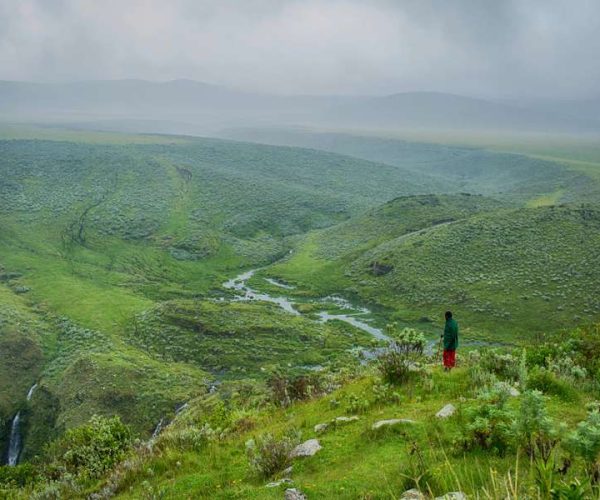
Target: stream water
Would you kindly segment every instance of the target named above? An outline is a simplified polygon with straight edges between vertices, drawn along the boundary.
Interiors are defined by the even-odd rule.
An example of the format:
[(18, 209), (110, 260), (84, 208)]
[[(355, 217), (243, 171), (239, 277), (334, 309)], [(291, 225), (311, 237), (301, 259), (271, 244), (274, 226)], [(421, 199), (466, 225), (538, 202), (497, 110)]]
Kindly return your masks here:
[[(344, 309), (350, 311), (347, 313), (330, 313), (325, 309), (317, 313), (318, 316), (322, 322), (334, 320), (342, 321), (368, 333), (379, 340), (389, 341), (390, 339), (382, 330), (369, 324), (366, 318), (362, 319), (357, 318), (357, 316), (366, 316), (372, 312), (366, 307), (355, 307), (348, 300), (335, 296), (331, 296), (321, 300), (322, 303), (334, 303), (337, 309)], [(248, 282), (259, 269), (255, 269), (243, 273), (227, 281), (223, 284), (224, 288), (233, 290), (239, 293), (234, 300), (245, 301), (263, 301), (273, 303), (277, 305), (288, 313), (296, 315), (301, 315), (293, 306), (298, 303), (285, 296), (273, 296), (267, 293), (258, 291), (249, 286)], [(294, 288), (268, 278), (264, 280), (273, 285), (288, 289)]]

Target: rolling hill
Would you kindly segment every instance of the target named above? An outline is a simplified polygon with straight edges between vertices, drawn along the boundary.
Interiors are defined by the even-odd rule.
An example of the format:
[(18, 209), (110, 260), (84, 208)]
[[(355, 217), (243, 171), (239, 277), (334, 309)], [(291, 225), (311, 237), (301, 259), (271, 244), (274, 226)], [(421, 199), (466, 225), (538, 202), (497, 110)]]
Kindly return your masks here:
[(133, 122), (138, 131), (155, 132), (215, 134), (220, 128), (228, 126), (304, 125), (350, 129), (424, 130), (517, 131), (596, 133), (600, 132), (600, 122), (594, 114), (589, 112), (590, 103), (573, 101), (568, 107), (559, 104), (503, 102), (435, 92), (409, 92), (380, 96), (321, 96), (260, 94), (188, 80), (153, 82), (141, 80), (111, 80), (62, 83), (43, 83), (0, 81), (0, 118), (20, 122), (61, 123), (116, 130), (130, 130)]
[[(414, 325), (448, 307), (456, 308), (470, 336), (510, 342), (592, 319), (598, 312), (596, 275), (598, 216), (595, 206), (580, 207), (595, 180), (558, 164), (519, 156), (458, 149), (458, 160), (442, 161), (456, 151), (446, 146), (403, 144), (404, 161), (392, 164), (312, 149), (270, 146), (224, 140), (160, 136), (133, 136), (48, 129), (16, 132), (12, 128), (0, 142), (0, 342), (4, 361), (0, 370), (0, 445), (5, 446), (16, 414), (21, 417), (24, 460), (36, 456), (46, 442), (83, 423), (93, 415), (118, 415), (136, 435), (148, 437), (163, 418), (170, 418), (186, 402), (221, 384), (234, 394), (277, 373), (300, 373), (332, 368), (350, 369), (360, 363), (355, 348), (373, 346), (373, 338), (341, 321), (322, 325), (314, 311), (319, 298), (333, 293), (376, 305), (382, 322), (390, 319)], [(223, 289), (223, 282), (243, 270), (261, 267), (255, 278), (263, 286), (268, 275), (299, 286), (279, 292), (301, 297), (305, 301), (293, 316), (263, 302), (239, 303), (233, 294)], [(524, 208), (554, 193), (575, 203), (566, 207)], [(460, 193), (466, 187), (495, 197)]]
[[(284, 326), (286, 318), (277, 319), (267, 307), (240, 307), (232, 312), (238, 324), (219, 326), (208, 303), (200, 321), (217, 324), (207, 331), (207, 344), (196, 344), (186, 328), (153, 317), (156, 311), (189, 307), (189, 302), (214, 297), (222, 282), (240, 268), (267, 264), (287, 252), (295, 239), (308, 230), (332, 225), (396, 195), (440, 189), (437, 180), (394, 167), (328, 153), (206, 139), (114, 136), (46, 131), (51, 140), (11, 139), (0, 141), (0, 284), (2, 363), (0, 382), (2, 386), (0, 448), (4, 449), (13, 416), (22, 408), (22, 427), (26, 435), (23, 459), (36, 454), (44, 442), (96, 414), (118, 413), (135, 431), (147, 436), (162, 417), (173, 413), (177, 406), (206, 390), (217, 374), (241, 367), (244, 351), (235, 352), (236, 338), (231, 338), (230, 359), (213, 362), (224, 347), (218, 337), (236, 332), (247, 340), (250, 353), (288, 333), (287, 349), (266, 351), (259, 362), (266, 366), (297, 350), (304, 335), (314, 340), (303, 364), (326, 363), (348, 347), (347, 332), (334, 328), (317, 328), (311, 321), (298, 319), (298, 326)], [(331, 343), (329, 350), (315, 357), (320, 342)], [(246, 337), (245, 329), (254, 320), (256, 337)], [(154, 338), (153, 334), (173, 328), (172, 337)], [(261, 376), (258, 367), (236, 376)], [(26, 395), (35, 382), (38, 386), (26, 405)], [(140, 325), (137, 336), (131, 332), (131, 324)], [(142, 321), (145, 312), (156, 321)]]
[[(363, 217), (308, 236), (295, 255), (268, 269), (268, 274), (323, 295), (342, 288), (366, 301), (388, 308), (397, 320), (415, 323), (421, 318), (436, 317), (445, 309), (453, 309), (464, 319), (469, 335), (481, 338), (508, 339), (539, 334), (594, 320), (600, 312), (598, 283), (600, 277), (591, 263), (598, 259), (600, 213), (596, 207), (589, 205), (528, 208), (504, 208), (488, 200), (473, 198), (414, 197), (391, 202)], [(395, 206), (403, 208), (397, 213), (397, 224), (384, 224), (384, 214)], [(440, 208), (447, 216), (438, 218), (428, 205)], [(406, 210), (409, 205), (417, 206), (417, 210)], [(355, 234), (365, 235), (363, 240)]]

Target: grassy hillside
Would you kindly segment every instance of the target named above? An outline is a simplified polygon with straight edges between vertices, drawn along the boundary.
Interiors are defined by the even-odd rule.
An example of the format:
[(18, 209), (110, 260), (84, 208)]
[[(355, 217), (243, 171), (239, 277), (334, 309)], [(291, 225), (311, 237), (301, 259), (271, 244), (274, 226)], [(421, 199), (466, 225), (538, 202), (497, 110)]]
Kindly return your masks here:
[[(600, 212), (591, 206), (502, 209), (497, 203), (478, 197), (414, 197), (391, 202), (363, 217), (308, 236), (296, 254), (268, 270), (269, 275), (303, 286), (319, 294), (342, 288), (366, 301), (385, 306), (396, 319), (411, 322), (423, 317), (437, 317), (443, 309), (452, 309), (461, 315), (471, 336), (485, 334), (496, 339), (554, 331), (574, 323), (592, 321), (600, 312), (600, 304), (597, 300), (599, 277), (593, 264), (599, 258)], [(401, 211), (392, 216), (397, 222), (383, 223), (385, 214), (399, 207)], [(438, 207), (446, 217), (436, 215)], [(363, 241), (356, 234), (366, 235)]]
[[(218, 372), (242, 368), (245, 351), (235, 352), (236, 338), (228, 348), (218, 336), (236, 331), (247, 339), (249, 351), (256, 351), (285, 336), (286, 348), (261, 352), (261, 364), (277, 363), (284, 350), (290, 360), (306, 334), (313, 342), (301, 362), (308, 364), (330, 361), (350, 346), (357, 336), (298, 319), (298, 327), (288, 327), (268, 309), (232, 306), (238, 326), (216, 324), (217, 313), (206, 303), (207, 319), (214, 324), (206, 343), (192, 346), (191, 355), (166, 355), (164, 348), (183, 352), (194, 342), (186, 328), (179, 329), (173, 337), (150, 342), (153, 330), (162, 324), (139, 321), (147, 335), (137, 338), (131, 334), (132, 324), (148, 310), (147, 319), (175, 304), (177, 308), (187, 307), (192, 299), (208, 296), (239, 268), (267, 263), (286, 253), (296, 237), (308, 230), (332, 225), (399, 194), (430, 191), (439, 187), (436, 180), (393, 167), (322, 152), (202, 139), (117, 135), (45, 130), (41, 140), (33, 138), (40, 131), (6, 130), (0, 145), (0, 272), (2, 276), (0, 303), (5, 317), (0, 325), (2, 355), (17, 362), (2, 364), (0, 414), (1, 419), (0, 448), (4, 451), (12, 417), (22, 408), (25, 438), (24, 459), (38, 452), (43, 441), (87, 420), (93, 414), (117, 414), (137, 432), (147, 436), (163, 416), (172, 415), (177, 406), (205, 390)], [(37, 381), (38, 387), (29, 403), (24, 400), (28, 390)], [(231, 358), (214, 361), (224, 349), (231, 353)], [(260, 376), (259, 362), (247, 373)]]
[(269, 268), (269, 272), (277, 273), (281, 270), (286, 279), (302, 279), (316, 287), (321, 287), (325, 291), (329, 291), (339, 286), (338, 281), (344, 278), (344, 268), (365, 252), (385, 242), (435, 225), (444, 224), (465, 218), (480, 212), (497, 210), (506, 205), (501, 202), (480, 196), (460, 195), (422, 195), (397, 198), (367, 212), (333, 227), (311, 233), (299, 248), (294, 250), (294, 255), (283, 263)]
[(354, 361), (349, 351), (355, 345), (369, 345), (371, 338), (367, 333), (344, 329), (339, 325), (322, 325), (301, 316), (292, 316), (274, 305), (255, 303), (200, 302), (196, 301), (173, 301), (164, 303), (153, 310), (145, 312), (134, 321), (128, 333), (130, 342), (168, 362), (179, 361), (193, 364), (210, 371), (217, 380), (246, 377), (265, 378), (281, 367), (290, 372), (301, 372), (310, 369), (321, 369), (325, 366), (343, 366)]
[(433, 176), (443, 181), (449, 192), (464, 191), (498, 197), (521, 204), (545, 196), (554, 195), (553, 203), (600, 199), (600, 186), (597, 175), (600, 169), (584, 168), (574, 168), (569, 159), (577, 159), (583, 149), (588, 150), (595, 144), (593, 140), (571, 143), (567, 154), (556, 154), (557, 144), (564, 144), (566, 139), (549, 136), (529, 143), (514, 135), (477, 139), (477, 134), (463, 134), (451, 140), (446, 136), (409, 135), (405, 138), (400, 134), (363, 135), (331, 132), (313, 132), (308, 130), (278, 129), (236, 129), (223, 132), (224, 136), (239, 139), (274, 144), (315, 148), (392, 165)]
[[(600, 448), (595, 436), (600, 424), (596, 402), (598, 387), (594, 372), (597, 367), (598, 328), (570, 332), (524, 351), (473, 351), (458, 358), (462, 366), (447, 374), (433, 360), (414, 353), (409, 355), (414, 367), (406, 380), (392, 384), (385, 377), (384, 363), (365, 366), (354, 372), (323, 373), (305, 382), (312, 388), (299, 393), (291, 403), (283, 403), (277, 384), (264, 392), (226, 388), (191, 401), (153, 441), (134, 445), (126, 434), (111, 434), (106, 424), (92, 422), (83, 433), (60, 440), (38, 469), (38, 478), (25, 468), (12, 473), (25, 487), (4, 490), (20, 499), (32, 495), (59, 495), (66, 498), (83, 498), (93, 494), (120, 498), (282, 498), (286, 489), (296, 488), (311, 498), (400, 498), (407, 489), (416, 488), (428, 499), (453, 491), (462, 491), (470, 498), (508, 499), (533, 498), (597, 498), (597, 483), (592, 476)], [(108, 434), (113, 440), (115, 455), (89, 453), (78, 440), (84, 438), (92, 447), (104, 442)], [(316, 439), (320, 448), (314, 455), (295, 458), (289, 454), (297, 444)], [(69, 479), (51, 476), (62, 467), (70, 472)], [(98, 472), (93, 471), (102, 456), (107, 465)], [(444, 418), (437, 413), (448, 404), (453, 405)], [(81, 460), (74, 463), (65, 450), (77, 453)], [(288, 388), (297, 387), (289, 379)]]
[[(375, 313), (362, 319), (418, 324), (431, 334), (439, 326), (418, 321), (436, 317), (446, 308), (455, 309), (467, 338), (511, 342), (593, 320), (599, 314), (597, 273), (599, 214), (593, 206), (546, 207), (568, 198), (581, 202), (594, 186), (589, 177), (553, 163), (465, 149), (454, 158), (454, 148), (406, 146), (405, 164), (384, 164), (322, 151), (205, 139), (130, 136), (46, 130), (41, 140), (23, 132), (7, 131), (0, 143), (0, 448), (5, 451), (12, 418), (21, 410), (24, 460), (32, 459), (48, 441), (86, 422), (93, 415), (118, 415), (136, 436), (149, 437), (161, 419), (171, 419), (183, 404), (218, 387), (230, 398), (259, 397), (271, 377), (356, 369), (358, 349), (376, 344), (369, 335), (342, 322), (319, 323), (319, 311), (348, 312), (333, 298), (327, 306), (319, 298), (336, 294), (373, 307)], [(297, 298), (297, 316), (263, 302), (241, 303), (222, 283), (245, 269), (259, 268), (249, 285)], [(496, 196), (439, 193), (456, 192), (464, 187)], [(298, 287), (294, 289), (263, 280), (270, 275)], [(38, 384), (29, 401), (25, 398), (32, 384)]]

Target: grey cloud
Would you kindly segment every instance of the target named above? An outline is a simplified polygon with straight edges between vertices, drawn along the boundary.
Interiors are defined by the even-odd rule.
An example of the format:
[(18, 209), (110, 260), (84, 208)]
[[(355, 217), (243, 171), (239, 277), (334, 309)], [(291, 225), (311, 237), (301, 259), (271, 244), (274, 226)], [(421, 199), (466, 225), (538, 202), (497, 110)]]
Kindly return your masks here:
[(240, 88), (283, 93), (385, 93), (414, 90), (433, 90), (476, 95), (506, 96), (575, 97), (598, 95), (600, 80), (600, 2), (593, 0), (284, 0), (102, 0), (0, 0), (0, 78), (41, 81), (128, 78), (162, 80), (188, 78)]

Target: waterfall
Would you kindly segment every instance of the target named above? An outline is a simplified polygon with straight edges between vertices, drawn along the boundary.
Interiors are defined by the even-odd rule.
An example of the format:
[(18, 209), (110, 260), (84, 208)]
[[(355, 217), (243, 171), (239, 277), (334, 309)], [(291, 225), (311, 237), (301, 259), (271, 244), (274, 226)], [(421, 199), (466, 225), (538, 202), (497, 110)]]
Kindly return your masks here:
[[(7, 466), (16, 466), (22, 449), (22, 439), (20, 429), (20, 411), (18, 411), (12, 421), (11, 430), (9, 440)], [(35, 382), (30, 388), (25, 400), (30, 401), (37, 386)]]
[(8, 458), (7, 465), (12, 466), (16, 466), (21, 450), (20, 420), (20, 410), (12, 420), (12, 424), (11, 428), (9, 445), (8, 452)]
[(36, 383), (34, 383), (29, 390), (26, 397), (27, 401), (30, 401), (33, 395), (34, 390), (36, 389), (38, 384)]
[(160, 433), (163, 427), (164, 422), (164, 418), (161, 418), (154, 430), (154, 431), (151, 438), (152, 441), (156, 439)]

